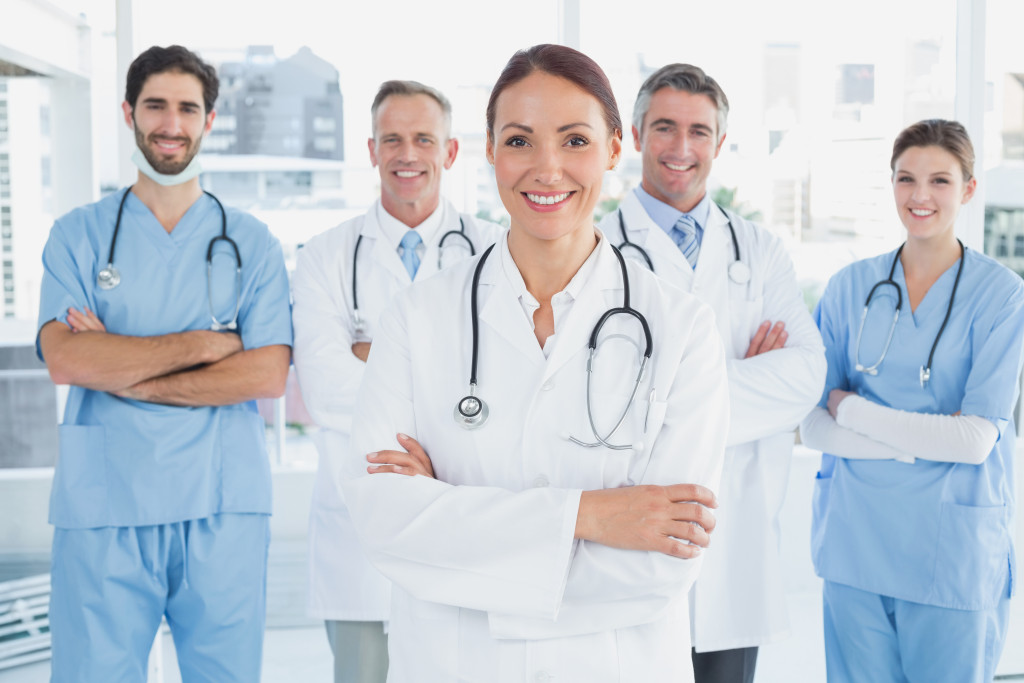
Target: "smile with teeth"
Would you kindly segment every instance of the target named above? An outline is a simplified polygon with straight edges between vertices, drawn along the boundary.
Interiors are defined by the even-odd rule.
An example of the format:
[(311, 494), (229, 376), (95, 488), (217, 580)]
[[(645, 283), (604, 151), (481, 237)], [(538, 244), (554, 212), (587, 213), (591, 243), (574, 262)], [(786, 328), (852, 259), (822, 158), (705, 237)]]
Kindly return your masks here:
[(158, 139), (154, 141), (158, 147), (165, 150), (175, 150), (180, 148), (184, 146), (184, 141), (178, 140), (170, 140)]
[(552, 195), (540, 195), (527, 192), (528, 193), (524, 193), (529, 200), (535, 203), (543, 205), (551, 205), (559, 203), (565, 200), (573, 194), (573, 192), (568, 192)]
[(674, 171), (686, 171), (691, 169), (694, 165), (682, 165), (664, 162), (665, 166)]
[(401, 178), (413, 178), (418, 176), (423, 173), (420, 171), (395, 171), (396, 175)]
[(932, 215), (936, 212), (934, 210), (924, 209), (911, 209), (911, 213), (916, 216), (921, 217), (927, 217)]

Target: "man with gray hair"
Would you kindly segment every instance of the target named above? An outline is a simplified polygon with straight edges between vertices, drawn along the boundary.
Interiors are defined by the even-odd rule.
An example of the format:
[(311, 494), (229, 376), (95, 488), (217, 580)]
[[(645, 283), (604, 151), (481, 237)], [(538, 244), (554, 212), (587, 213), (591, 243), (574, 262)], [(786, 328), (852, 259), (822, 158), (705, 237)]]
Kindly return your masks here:
[(778, 516), (785, 493), (796, 425), (820, 399), (826, 371), (823, 344), (796, 282), (791, 260), (781, 242), (770, 232), (717, 205), (707, 193), (708, 176), (724, 142), (729, 104), (719, 84), (696, 66), (672, 63), (651, 75), (641, 87), (634, 109), (632, 133), (636, 150), (642, 153), (642, 181), (599, 226), (626, 255), (642, 257), (655, 273), (708, 303), (716, 312), (719, 331), (726, 347), (731, 407), (730, 427), (714, 537), (690, 600), (695, 683), (750, 683), (753, 679), (758, 646), (784, 636), (788, 630), (778, 544)]
[(324, 620), (335, 658), (335, 682), (384, 683), (388, 665), (385, 626), (390, 610), (390, 584), (365, 558), (346, 510), (339, 483), (342, 458), (359, 457), (348, 452), (353, 409), (379, 315), (401, 289), (457, 261), (481, 252), (501, 235), (502, 227), (458, 213), (450, 202), (441, 200), (441, 175), (455, 162), (459, 142), (451, 136), (451, 105), (438, 90), (413, 81), (392, 81), (382, 83), (371, 107), (373, 137), (368, 140), (370, 160), (380, 173), (381, 195), (368, 212), (313, 238), (299, 251), (293, 281), (294, 360), (305, 404), (320, 429), (314, 436), (320, 458), (310, 517), (308, 612)]

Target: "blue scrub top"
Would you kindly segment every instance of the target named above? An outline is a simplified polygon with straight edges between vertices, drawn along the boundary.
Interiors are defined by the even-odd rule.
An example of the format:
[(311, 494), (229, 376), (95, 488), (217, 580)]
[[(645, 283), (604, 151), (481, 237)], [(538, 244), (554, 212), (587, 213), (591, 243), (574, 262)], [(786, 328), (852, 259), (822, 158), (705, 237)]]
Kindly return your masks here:
[[(902, 290), (903, 305), (892, 343), (875, 377), (855, 370), (857, 333), (868, 292), (875, 283), (887, 278), (895, 252), (854, 263), (832, 277), (814, 313), (826, 347), (828, 374), (820, 405), (825, 408), (831, 389), (849, 390), (881, 405), (913, 412), (950, 415), (956, 412), (989, 418), (1001, 435), (987, 458), (980, 466), (917, 460), (912, 466), (895, 461), (852, 460), (824, 454), (814, 493), (811, 552), (817, 572), (823, 578), (870, 592), (924, 604), (957, 609), (989, 609), (1005, 596), (1009, 577), (1016, 576), (1011, 527), (1014, 519), (1014, 412), (1024, 349), (1024, 283), (1016, 274), (981, 253), (968, 249), (953, 309), (934, 355), (930, 383), (923, 389), (918, 377), (945, 316), (960, 260), (938, 279), (912, 314), (901, 264), (897, 264), (893, 278)], [(895, 305), (895, 291), (889, 286), (877, 289), (864, 328), (859, 361), (867, 367), (878, 360), (891, 326)]]
[[(71, 386), (60, 434), (60, 450), (50, 502), (50, 523), (63, 528), (154, 525), (201, 518), (220, 513), (271, 513), (270, 475), (264, 424), (253, 401), (226, 407), (177, 407), (123, 399), (108, 393)], [(206, 254), (211, 239), (221, 233), (221, 214), (214, 200), (203, 194), (169, 234), (136, 195), (127, 197), (113, 261), (121, 276), (121, 285), (108, 291), (97, 287), (97, 273), (106, 265), (118, 207), (126, 189), (57, 219), (44, 249), (39, 328), (54, 319), (66, 323), (68, 307), (91, 308), (112, 334), (150, 336), (210, 328)], [(265, 226), (250, 215), (227, 207), (227, 234), (238, 244), (242, 263), (241, 303), (237, 322), (245, 350), (292, 342), (289, 287), (280, 245)], [(235, 259), (229, 245), (219, 240), (213, 258), (213, 305), (220, 321), (232, 319), (235, 303)]]

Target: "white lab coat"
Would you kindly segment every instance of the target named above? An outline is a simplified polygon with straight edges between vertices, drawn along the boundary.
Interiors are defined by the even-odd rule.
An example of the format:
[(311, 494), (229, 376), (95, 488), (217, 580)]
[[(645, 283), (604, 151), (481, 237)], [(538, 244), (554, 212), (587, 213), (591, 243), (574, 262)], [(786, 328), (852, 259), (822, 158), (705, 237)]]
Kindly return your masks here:
[[(641, 484), (698, 483), (717, 489), (727, 430), (727, 387), (723, 353), (710, 308), (630, 264), (631, 304), (648, 318), (655, 348), (632, 409), (613, 442), (638, 444), (638, 451), (575, 446), (567, 436), (592, 437), (585, 408), (587, 341), (601, 313), (623, 303), (622, 273), (606, 239), (599, 243), (593, 271), (561, 322), (545, 359), (507, 273), (515, 268), (503, 237), (485, 263), (479, 286), (479, 396), (489, 404), (490, 420), (473, 432), (454, 423), (453, 408), (467, 392), (471, 353), (470, 292), (475, 258), (403, 291), (380, 323), (360, 393), (344, 488), (352, 517), (371, 560), (394, 582), (390, 637), (389, 683), (467, 681), (495, 683), (529, 681), (692, 681), (690, 658), (677, 645), (689, 635), (686, 592), (699, 571), (700, 560), (681, 560), (657, 553), (621, 550), (573, 539), (581, 491)], [(601, 351), (594, 379), (594, 412), (599, 426), (608, 427), (626, 405), (639, 364), (632, 344), (613, 337)], [(366, 473), (363, 453), (397, 448), (396, 431), (415, 436), (431, 458), (437, 479)], [(642, 339), (637, 322), (626, 316), (613, 316), (606, 333)]]
[[(348, 621), (386, 621), (389, 613), (389, 583), (365, 560), (344, 504), (339, 479), (339, 464), (347, 452), (356, 394), (366, 365), (351, 353), (353, 342), (372, 340), (380, 314), (396, 294), (412, 282), (396, 250), (386, 240), (377, 219), (380, 201), (366, 213), (314, 237), (299, 250), (293, 279), (294, 360), (305, 405), (320, 429), (314, 436), (320, 459), (310, 512), (307, 610), (315, 618)], [(442, 222), (426, 249), (416, 276), (417, 281), (438, 271), (438, 243), (447, 230), (459, 230), (459, 214), (449, 202), (442, 200)], [(502, 234), (501, 226), (463, 215), (466, 233), (479, 254)], [(355, 242), (360, 235), (357, 290), (360, 313), (365, 322), (365, 332), (357, 336), (352, 319), (352, 270)], [(463, 241), (451, 236), (446, 243), (446, 261), (463, 252)]]
[[(733, 214), (733, 225), (739, 244), (741, 260), (752, 270), (749, 282), (740, 286), (728, 278), (728, 266), (736, 259), (727, 220), (717, 206), (711, 206), (695, 272), (666, 233), (651, 220), (635, 194), (630, 191), (620, 205), (630, 240), (642, 246), (653, 261), (656, 274), (711, 305), (726, 349), (731, 407), (730, 431), (712, 543), (705, 555), (705, 567), (691, 597), (693, 644), (699, 652), (758, 646), (787, 636), (789, 629), (779, 548), (779, 516), (788, 481), (795, 427), (821, 397), (826, 371), (823, 343), (796, 282), (792, 263), (781, 241), (769, 232)], [(784, 321), (789, 336), (785, 348), (744, 360), (744, 356), (760, 323)], [(604, 218), (600, 225), (614, 245), (623, 242), (617, 211)]]

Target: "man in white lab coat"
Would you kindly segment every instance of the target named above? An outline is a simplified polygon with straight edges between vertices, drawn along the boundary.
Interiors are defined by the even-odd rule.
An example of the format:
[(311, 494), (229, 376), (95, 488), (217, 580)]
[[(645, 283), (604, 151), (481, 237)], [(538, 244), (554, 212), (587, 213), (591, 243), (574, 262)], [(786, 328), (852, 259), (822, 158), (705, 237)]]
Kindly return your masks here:
[(599, 227), (627, 256), (646, 257), (656, 274), (711, 304), (726, 348), (731, 408), (730, 428), (714, 540), (705, 555), (705, 565), (690, 597), (694, 664), (696, 683), (750, 683), (753, 679), (758, 646), (788, 634), (781, 563), (778, 552), (778, 516), (785, 493), (796, 425), (820, 398), (826, 370), (822, 341), (805, 305), (784, 246), (772, 233), (716, 205), (707, 194), (707, 178), (724, 142), (729, 102), (718, 84), (697, 67), (673, 63), (652, 74), (640, 89), (634, 109), (632, 135), (643, 162), (643, 181)]
[(315, 436), (320, 459), (312, 504), (309, 537), (309, 614), (324, 619), (335, 660), (335, 681), (384, 682), (387, 669), (387, 642), (385, 627), (390, 608), (390, 585), (365, 559), (346, 511), (339, 483), (339, 464), (347, 454), (354, 402), (380, 314), (398, 291), (454, 262), (481, 252), (501, 235), (502, 227), (460, 214), (440, 194), (441, 174), (455, 162), (459, 144), (451, 135), (451, 108), (447, 99), (435, 89), (412, 81), (388, 81), (381, 85), (372, 106), (373, 136), (368, 140), (370, 159), (381, 175), (381, 197), (367, 212), (312, 239), (299, 251), (293, 282), (294, 359), (305, 404), (320, 429)]

